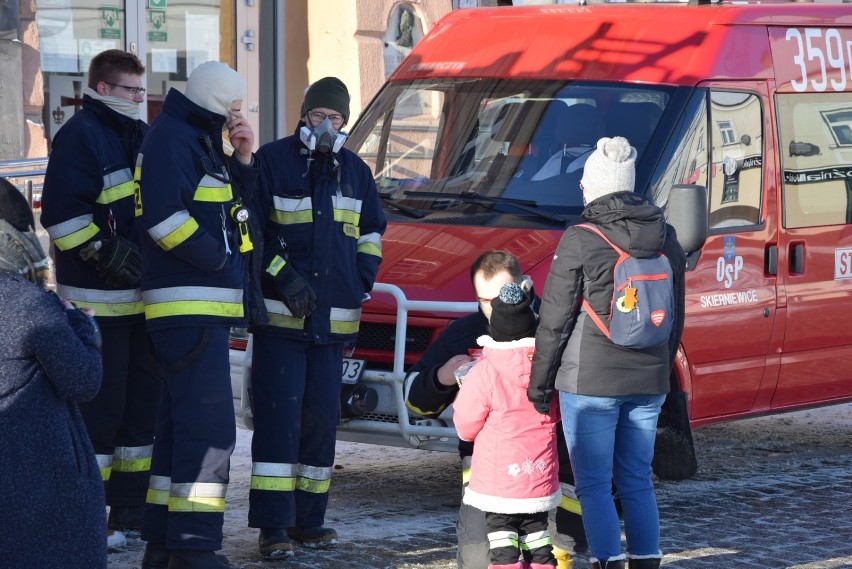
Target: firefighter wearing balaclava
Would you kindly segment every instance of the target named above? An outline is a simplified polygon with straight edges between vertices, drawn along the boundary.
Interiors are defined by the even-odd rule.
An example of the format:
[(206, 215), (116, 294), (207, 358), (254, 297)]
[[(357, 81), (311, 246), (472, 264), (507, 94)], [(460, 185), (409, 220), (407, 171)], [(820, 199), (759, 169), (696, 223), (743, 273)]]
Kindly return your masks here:
[(109, 511), (107, 540), (110, 550), (126, 542), (122, 532), (141, 528), (148, 485), (156, 410), (160, 392), (160, 382), (145, 325), (139, 282), (142, 267), (138, 231), (134, 225), (133, 171), (141, 141), (149, 126), (139, 119), (139, 107), (145, 102), (145, 68), (135, 54), (112, 48), (96, 55), (91, 61), (80, 109), (63, 124), (53, 139), (43, 187), (41, 223), (51, 237), (57, 293), (82, 308), (93, 308), (98, 324), (104, 331), (102, 357), (104, 374), (102, 386), (95, 398), (79, 405), (99, 465)]
[[(252, 231), (250, 202), (258, 171), (252, 152), (255, 134), (240, 111), (246, 85), (238, 73), (222, 63), (211, 61), (199, 65), (188, 78), (185, 94), (171, 88), (140, 150), (137, 166), (136, 216), (141, 225), (143, 258), (142, 293), (147, 325), (164, 378), (163, 393), (158, 412), (143, 537), (147, 542), (142, 568), (201, 569), (231, 567), (213, 551), (221, 549), (229, 465), (236, 438), (228, 358), (228, 334), (231, 326), (245, 326), (248, 316), (260, 317), (252, 300), (248, 270), (260, 232)], [(223, 150), (223, 130), (234, 150), (230, 157)]]
[(350, 117), (348, 88), (337, 78), (327, 77), (314, 82), (306, 91), (299, 124), (294, 135), (263, 145), (257, 154), (261, 169), (258, 187), (260, 217), (265, 224), (264, 297), (270, 320), (268, 325), (254, 327), (252, 374), (254, 426), (249, 518), (248, 525), (260, 529), (259, 550), (265, 558), (293, 556), (292, 540), (309, 547), (325, 547), (337, 544), (337, 532), (324, 525), (333, 460), (341, 385), (343, 349), (358, 333), (362, 302), (372, 288), (381, 260), (381, 237), (387, 225), (370, 168), (356, 155), (342, 146), (345, 136), (341, 131)]

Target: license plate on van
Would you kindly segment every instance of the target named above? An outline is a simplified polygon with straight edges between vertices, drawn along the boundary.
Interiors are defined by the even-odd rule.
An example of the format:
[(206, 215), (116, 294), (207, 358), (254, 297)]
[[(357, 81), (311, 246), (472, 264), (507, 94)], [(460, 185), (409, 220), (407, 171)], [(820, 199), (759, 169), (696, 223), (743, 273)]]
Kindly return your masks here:
[(360, 359), (344, 358), (343, 360), (342, 373), (342, 383), (347, 384), (356, 384), (363, 374), (365, 367), (365, 360)]

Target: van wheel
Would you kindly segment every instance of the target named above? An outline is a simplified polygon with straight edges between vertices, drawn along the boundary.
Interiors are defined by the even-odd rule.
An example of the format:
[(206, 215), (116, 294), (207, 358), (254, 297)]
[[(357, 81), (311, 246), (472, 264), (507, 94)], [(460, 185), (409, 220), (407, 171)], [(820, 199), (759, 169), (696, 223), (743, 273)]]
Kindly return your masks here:
[(659, 479), (674, 481), (688, 479), (696, 474), (698, 466), (687, 410), (687, 397), (685, 392), (671, 392), (667, 396), (663, 409), (659, 418), (652, 467), (654, 472)]

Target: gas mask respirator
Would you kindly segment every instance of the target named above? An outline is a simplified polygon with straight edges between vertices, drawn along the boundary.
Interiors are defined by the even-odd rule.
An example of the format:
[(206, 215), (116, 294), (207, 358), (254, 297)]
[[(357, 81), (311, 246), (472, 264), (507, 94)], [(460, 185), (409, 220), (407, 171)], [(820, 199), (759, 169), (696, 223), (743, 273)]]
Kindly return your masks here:
[(310, 151), (317, 150), (322, 153), (337, 153), (343, 145), (347, 137), (347, 135), (334, 129), (330, 120), (327, 118), (321, 122), (312, 131), (305, 125), (300, 130), (300, 137), (302, 142)]

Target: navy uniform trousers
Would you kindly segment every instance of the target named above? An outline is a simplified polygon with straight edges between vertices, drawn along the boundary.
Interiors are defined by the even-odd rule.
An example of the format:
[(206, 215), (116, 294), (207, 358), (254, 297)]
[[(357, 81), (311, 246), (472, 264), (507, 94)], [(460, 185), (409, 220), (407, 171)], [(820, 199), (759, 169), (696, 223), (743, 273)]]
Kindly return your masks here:
[(161, 381), (144, 320), (132, 324), (118, 325), (103, 324), (107, 319), (98, 319), (102, 332), (103, 382), (95, 399), (79, 404), (89, 437), (94, 448), (105, 487), (106, 504), (115, 507), (144, 507), (148, 487), (156, 412), (161, 389)]
[(342, 344), (321, 345), (288, 339), (261, 332), (254, 333), (252, 369), (252, 404), (254, 419), (254, 432), (252, 442), (252, 470), (248, 526), (258, 528), (321, 527), (324, 522), (331, 473), (334, 460), (342, 373)]
[(168, 550), (219, 550), (222, 546), (225, 498), (229, 477), (230, 458), (236, 443), (236, 430), (228, 355), (229, 326), (175, 328), (150, 332), (157, 356), (163, 369), (164, 385), (157, 418), (151, 475), (142, 538)]

